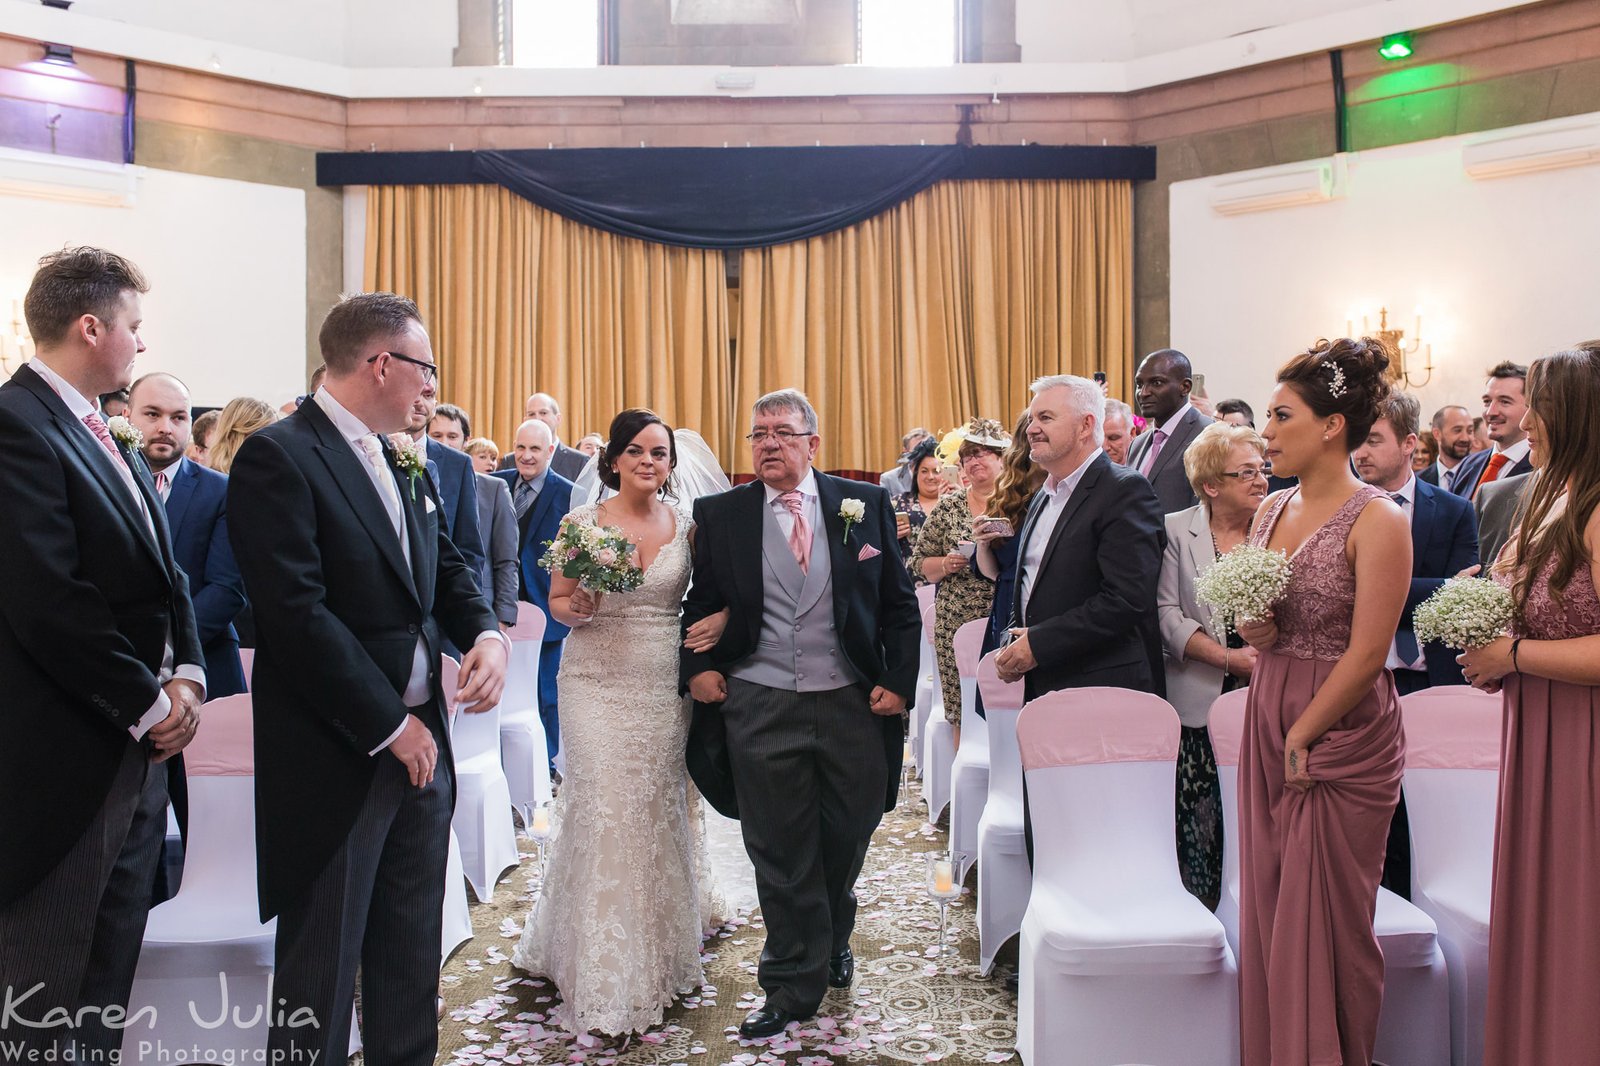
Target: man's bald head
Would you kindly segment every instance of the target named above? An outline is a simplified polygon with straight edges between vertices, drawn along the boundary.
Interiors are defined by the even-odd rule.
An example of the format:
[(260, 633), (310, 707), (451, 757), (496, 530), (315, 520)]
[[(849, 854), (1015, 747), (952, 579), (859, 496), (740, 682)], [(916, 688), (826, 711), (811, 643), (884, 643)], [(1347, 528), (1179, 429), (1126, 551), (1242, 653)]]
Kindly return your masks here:
[(1168, 348), (1150, 352), (1140, 364), (1135, 377), (1135, 396), (1141, 414), (1156, 427), (1160, 428), (1187, 402), (1192, 382), (1192, 368), (1188, 357), (1182, 352)]
[(554, 450), (555, 437), (550, 427), (541, 419), (529, 418), (518, 427), (514, 440), (513, 453), (516, 469), (523, 480), (531, 481), (545, 473)]
[(129, 390), (129, 401), (130, 407), (137, 404), (140, 390), (148, 386), (158, 386), (164, 391), (171, 390), (180, 393), (187, 404), (190, 395), (186, 385), (174, 375), (166, 372), (156, 371), (142, 376), (134, 381)]
[(561, 418), (561, 410), (557, 401), (547, 393), (538, 392), (529, 396), (525, 405), (525, 415), (527, 419), (540, 421), (549, 427), (555, 440), (559, 440), (559, 425)]

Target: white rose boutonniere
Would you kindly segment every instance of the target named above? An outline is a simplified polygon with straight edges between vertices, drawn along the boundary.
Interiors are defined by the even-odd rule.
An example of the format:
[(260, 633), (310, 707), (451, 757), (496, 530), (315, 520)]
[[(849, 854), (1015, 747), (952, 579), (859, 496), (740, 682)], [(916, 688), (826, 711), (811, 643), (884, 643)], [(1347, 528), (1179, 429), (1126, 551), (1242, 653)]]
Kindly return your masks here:
[(417, 478), (426, 471), (426, 457), (421, 445), (406, 434), (392, 434), (389, 438), (389, 442), (394, 452), (394, 462), (397, 469), (408, 475), (411, 501), (416, 501), (416, 486)]
[(839, 515), (845, 522), (843, 542), (847, 542), (852, 526), (864, 520), (865, 506), (862, 500), (854, 498), (843, 500), (840, 508)]
[(118, 415), (108, 419), (107, 427), (112, 437), (131, 451), (137, 451), (142, 448), (143, 438), (141, 431), (136, 427), (124, 416)]

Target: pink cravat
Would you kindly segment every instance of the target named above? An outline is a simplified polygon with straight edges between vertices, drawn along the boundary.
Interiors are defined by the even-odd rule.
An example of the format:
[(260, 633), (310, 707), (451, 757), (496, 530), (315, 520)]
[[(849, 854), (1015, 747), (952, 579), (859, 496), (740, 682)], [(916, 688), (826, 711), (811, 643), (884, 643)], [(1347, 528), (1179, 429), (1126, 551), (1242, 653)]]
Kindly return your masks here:
[(84, 423), (108, 452), (113, 460), (124, 473), (129, 473), (128, 467), (124, 458), (115, 444), (106, 424), (97, 412), (92, 412), (82, 418)]
[(1167, 434), (1162, 429), (1155, 429), (1153, 441), (1140, 472), (1143, 476), (1148, 477), (1162, 449), (1167, 438)]
[(809, 559), (812, 539), (808, 524), (803, 514), (804, 498), (802, 493), (795, 489), (781, 493), (778, 498), (794, 519), (788, 541), (789, 547), (803, 572), (809, 573)]
[(168, 477), (164, 471), (159, 471), (154, 474), (154, 481), (157, 494), (165, 502), (168, 486)]

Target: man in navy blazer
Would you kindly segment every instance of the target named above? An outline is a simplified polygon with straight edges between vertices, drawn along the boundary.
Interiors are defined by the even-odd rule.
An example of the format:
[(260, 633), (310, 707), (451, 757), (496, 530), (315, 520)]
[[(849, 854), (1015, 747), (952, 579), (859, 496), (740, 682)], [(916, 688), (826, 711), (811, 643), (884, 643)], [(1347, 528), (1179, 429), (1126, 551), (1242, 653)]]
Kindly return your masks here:
[[(425, 385), (423, 393), (413, 406), (405, 431), (426, 449), (425, 453), (445, 515), (447, 534), (468, 565), (475, 584), (485, 566), (486, 554), (478, 520), (475, 472), (468, 456), (427, 436), (427, 428), (438, 406), (436, 384), (431, 378)], [(488, 596), (493, 590), (481, 590)]]
[(184, 458), (191, 431), (189, 391), (181, 380), (169, 374), (158, 372), (139, 378), (130, 389), (130, 420), (143, 434), (142, 451), (164, 503), (178, 565), (187, 575), (206, 667), (209, 699), (244, 693), (246, 686), (239, 654), (239, 638), (232, 622), (245, 603), (243, 584), (228, 537), (226, 515), (227, 477)]
[(537, 605), (547, 616), (540, 659), (538, 692), (540, 717), (545, 730), (550, 758), (554, 759), (559, 749), (559, 718), (556, 682), (564, 639), (570, 629), (554, 619), (549, 612), (550, 573), (538, 564), (549, 542), (557, 536), (562, 518), (570, 511), (573, 483), (549, 468), (557, 444), (546, 422), (531, 418), (518, 427), (512, 454), (515, 464), (513, 469), (493, 472), (509, 485), (519, 533), (520, 599)]
[[(1389, 493), (1410, 520), (1413, 543), (1413, 576), (1402, 617), (1386, 663), (1401, 695), (1427, 687), (1465, 684), (1454, 651), (1436, 643), (1420, 647), (1411, 626), (1414, 609), (1452, 576), (1479, 563), (1476, 519), (1469, 501), (1416, 478), (1410, 462), (1417, 446), (1421, 407), (1413, 396), (1398, 391), (1387, 397), (1365, 442), (1351, 454), (1360, 479)], [(1410, 864), (1408, 823), (1403, 794), (1391, 824), (1383, 884), (1404, 898), (1410, 898)]]

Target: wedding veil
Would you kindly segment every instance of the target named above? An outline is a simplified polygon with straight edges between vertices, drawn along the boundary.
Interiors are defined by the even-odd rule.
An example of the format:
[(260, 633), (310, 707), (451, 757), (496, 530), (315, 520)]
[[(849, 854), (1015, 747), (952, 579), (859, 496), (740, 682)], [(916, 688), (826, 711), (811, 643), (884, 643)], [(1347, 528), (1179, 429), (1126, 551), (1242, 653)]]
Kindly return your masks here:
[[(716, 457), (702, 437), (696, 431), (681, 428), (673, 431), (677, 460), (670, 484), (678, 505), (688, 510), (699, 497), (726, 491), (732, 487)], [(589, 459), (575, 481), (571, 500), (574, 507), (599, 502), (615, 493), (602, 484), (598, 474), (598, 455)]]

